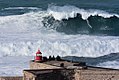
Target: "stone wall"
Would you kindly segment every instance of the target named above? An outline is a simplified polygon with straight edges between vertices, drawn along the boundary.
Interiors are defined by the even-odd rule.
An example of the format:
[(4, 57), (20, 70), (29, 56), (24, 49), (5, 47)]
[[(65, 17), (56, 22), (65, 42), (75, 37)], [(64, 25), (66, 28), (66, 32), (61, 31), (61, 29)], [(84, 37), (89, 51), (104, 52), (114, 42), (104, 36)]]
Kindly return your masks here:
[(25, 71), (23, 71), (24, 75), (23, 73), (23, 80), (35, 80), (34, 77), (35, 79), (35, 75), (32, 73)]
[[(119, 70), (109, 69), (105, 68), (93, 67), (89, 66), (86, 68), (80, 68), (80, 66), (76, 66), (78, 67), (72, 66), (69, 67), (69, 68), (61, 67), (63, 68), (55, 66), (49, 64), (43, 63), (30, 62), (30, 69), (33, 69), (31, 70), (26, 71), (28, 70), (26, 70), (25, 76), (27, 76), (27, 78), (31, 78), (28, 80), (34, 80), (32, 79), (37, 80), (119, 80)], [(74, 67), (76, 68), (72, 68), (70, 67)], [(26, 80), (25, 78), (24, 80)], [(36, 70), (33, 70), (34, 69)]]
[(107, 69), (102, 70), (98, 69), (100, 70), (96, 69), (81, 69), (83, 70), (79, 69), (81, 70), (77, 69), (45, 69), (41, 70), (28, 70), (28, 71), (26, 70), (25, 76), (27, 76), (27, 79), (23, 79), (26, 80), (29, 78), (29, 80), (119, 80), (119, 70), (105, 70)]
[(119, 71), (117, 70), (76, 70), (75, 73), (75, 80), (119, 80)]
[(23, 77), (21, 76), (3, 76), (5, 77), (0, 77), (0, 80), (23, 80)]
[(47, 65), (49, 64), (42, 63), (30, 62), (30, 69), (53, 69), (60, 68), (62, 67), (58, 67), (51, 65)]
[(37, 79), (35, 80), (74, 80), (73, 74), (75, 73), (71, 70), (53, 70), (52, 72), (38, 75)]
[[(28, 79), (28, 80), (75, 80), (75, 78), (74, 78), (74, 70), (65, 70), (65, 69), (48, 69), (48, 70), (37, 70), (36, 72), (35, 70), (26, 70), (26, 71), (24, 71), (24, 75), (27, 76), (27, 79), (26, 79), (26, 77), (24, 77), (24, 80), (27, 80)], [(32, 73), (32, 74), (28, 74), (28, 73)], [(35, 78), (33, 79), (33, 78)], [(29, 77), (29, 78), (28, 78)]]

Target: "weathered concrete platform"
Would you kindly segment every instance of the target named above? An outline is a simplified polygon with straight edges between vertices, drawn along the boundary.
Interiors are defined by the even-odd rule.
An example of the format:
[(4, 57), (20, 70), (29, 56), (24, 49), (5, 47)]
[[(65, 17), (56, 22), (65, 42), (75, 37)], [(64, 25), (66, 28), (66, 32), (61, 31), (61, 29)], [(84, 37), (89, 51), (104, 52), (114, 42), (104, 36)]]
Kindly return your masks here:
[[(56, 60), (53, 60), (53, 61), (46, 61), (46, 62), (34, 62), (34, 61), (30, 61), (30, 69), (61, 69), (61, 68), (81, 68), (78, 65), (81, 64), (79, 62), (77, 63), (77, 62), (70, 62), (70, 61), (56, 61)], [(77, 65), (77, 66), (74, 66), (74, 65)], [(77, 67), (78, 66), (78, 67)], [(84, 67), (84, 66), (83, 67)]]
[[(98, 67), (88, 66), (82, 65), (84, 66), (80, 65), (77, 65), (80, 63), (75, 62), (77, 63), (74, 63), (66, 61), (48, 61), (39, 63), (34, 62), (30, 62), (30, 68), (32, 69), (22, 71), (24, 72), (24, 80), (28, 80), (26, 79), (33, 80), (119, 80), (119, 70), (117, 69), (104, 68)], [(63, 67), (60, 65), (63, 64)]]

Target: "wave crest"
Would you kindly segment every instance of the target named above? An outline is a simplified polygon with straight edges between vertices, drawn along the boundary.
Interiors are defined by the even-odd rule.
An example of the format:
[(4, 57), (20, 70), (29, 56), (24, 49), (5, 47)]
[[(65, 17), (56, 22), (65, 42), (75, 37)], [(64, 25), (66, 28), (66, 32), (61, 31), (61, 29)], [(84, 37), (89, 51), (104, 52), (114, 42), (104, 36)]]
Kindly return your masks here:
[(41, 8), (33, 7), (7, 7), (9, 8), (5, 8), (1, 10), (13, 10), (20, 9), (20, 10), (24, 9), (35, 10), (39, 10)]
[(109, 18), (115, 16), (119, 18), (119, 15), (118, 14), (110, 13), (107, 12), (102, 10), (90, 9), (87, 10), (78, 8), (74, 6), (62, 6), (64, 7), (56, 6), (52, 6), (47, 9), (47, 10), (50, 15), (51, 15), (57, 20), (67, 19), (76, 17), (78, 13), (79, 14), (81, 15), (83, 20), (87, 20), (90, 16), (100, 16), (105, 18)]

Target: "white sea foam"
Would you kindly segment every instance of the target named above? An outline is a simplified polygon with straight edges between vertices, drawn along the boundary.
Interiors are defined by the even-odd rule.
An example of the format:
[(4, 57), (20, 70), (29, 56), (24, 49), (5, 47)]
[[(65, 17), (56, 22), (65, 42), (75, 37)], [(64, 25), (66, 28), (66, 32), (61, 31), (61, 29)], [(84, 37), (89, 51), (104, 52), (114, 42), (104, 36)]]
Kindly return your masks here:
[(47, 11), (50, 13), (48, 14), (51, 14), (56, 20), (60, 20), (64, 19), (73, 18), (77, 16), (77, 14), (80, 14), (82, 17), (82, 19), (86, 20), (91, 16), (100, 16), (105, 18), (109, 18), (115, 16), (119, 18), (119, 15), (118, 14), (110, 13), (107, 12), (102, 10), (89, 9), (87, 10), (78, 8), (74, 6), (62, 6), (64, 7), (56, 6), (53, 6), (49, 7)]
[[(6, 55), (7, 56), (15, 56), (22, 55), (29, 56), (34, 55), (34, 54), (39, 47), (44, 54), (45, 55), (50, 55), (73, 56), (77, 56), (92, 57), (96, 57), (105, 55), (111, 53), (115, 52), (119, 52), (119, 37), (103, 37), (95, 36), (77, 35), (67, 35), (60, 33), (57, 32), (53, 30), (47, 30), (47, 28), (45, 28), (42, 22), (43, 21), (43, 17), (45, 17), (49, 15), (47, 12), (39, 11), (41, 12), (33, 12), (21, 15), (17, 15), (0, 17), (0, 55), (1, 57)], [(18, 51), (22, 51), (22, 53), (20, 52)]]
[(23, 75), (22, 71), (23, 73), (23, 69), (28, 69), (29, 67), (29, 62), (32, 58), (33, 60), (33, 57), (30, 57), (26, 56), (28, 57), (24, 56), (17, 56), (15, 57), (1, 57), (0, 60), (0, 69), (1, 67), (0, 72), (0, 76), (23, 76), (22, 73)]
[(20, 9), (20, 10), (24, 9), (35, 10), (39, 10), (41, 8), (33, 7), (7, 7), (9, 8), (5, 8), (1, 10), (13, 10)]
[[(16, 42), (2, 43), (0, 43), (0, 56), (30, 56), (34, 55), (38, 48), (40, 48), (44, 56), (55, 55), (55, 56), (59, 55), (64, 56), (76, 56), (93, 57), (97, 57), (105, 55), (111, 53), (115, 52), (119, 52), (119, 48), (118, 50), (119, 44), (119, 39), (117, 38), (111, 38), (111, 37), (106, 39), (106, 38), (101, 37), (97, 38), (99, 37), (82, 36), (78, 36), (72, 37), (74, 36), (68, 36), (68, 37), (64, 35), (60, 36), (61, 35), (53, 36), (49, 34), (50, 35), (45, 35), (45, 37), (44, 38), (42, 34), (39, 34), (42, 36), (36, 36), (37, 38), (33, 37), (35, 36), (31, 37), (29, 37), (25, 36), (20, 40), (24, 40), (24, 41), (19, 42), (18, 43), (16, 39)], [(30, 40), (31, 41), (27, 41), (26, 40), (25, 37)], [(23, 42), (25, 41), (26, 41), (27, 42)], [(29, 39), (31, 38), (31, 40)]]
[(119, 62), (117, 61), (106, 61), (108, 62), (104, 62), (97, 65), (96, 66), (108, 68), (112, 68), (119, 69)]

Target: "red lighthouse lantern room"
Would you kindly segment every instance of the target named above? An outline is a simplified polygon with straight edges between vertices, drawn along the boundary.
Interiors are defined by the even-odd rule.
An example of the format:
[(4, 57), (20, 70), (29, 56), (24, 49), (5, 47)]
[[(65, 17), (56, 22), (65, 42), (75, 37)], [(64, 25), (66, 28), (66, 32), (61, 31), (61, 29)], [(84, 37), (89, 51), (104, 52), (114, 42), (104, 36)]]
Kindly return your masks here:
[(36, 51), (35, 62), (39, 62), (42, 61), (42, 54), (39, 49), (38, 49), (37, 53)]

